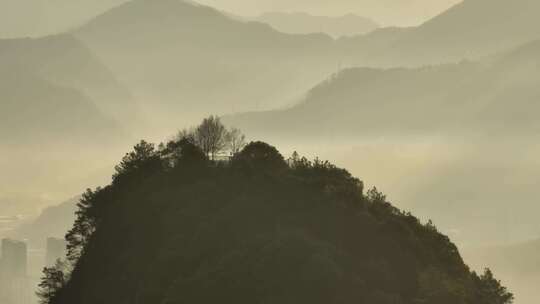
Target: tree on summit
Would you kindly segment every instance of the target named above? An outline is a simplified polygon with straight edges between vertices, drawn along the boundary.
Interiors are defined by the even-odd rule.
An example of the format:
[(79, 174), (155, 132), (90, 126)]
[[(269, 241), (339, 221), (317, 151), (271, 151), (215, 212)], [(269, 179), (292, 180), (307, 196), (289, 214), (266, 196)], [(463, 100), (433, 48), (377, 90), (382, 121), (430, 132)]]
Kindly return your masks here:
[(263, 172), (276, 171), (281, 171), (288, 168), (286, 161), (276, 148), (266, 143), (258, 141), (260, 142), (252, 142), (246, 146), (243, 150), (235, 155), (232, 160), (233, 167)]
[(224, 150), (227, 146), (227, 131), (226, 127), (222, 124), (220, 118), (216, 116), (211, 116), (204, 119), (200, 125), (195, 129), (194, 138), (196, 143), (208, 157), (214, 160), (217, 154)]
[[(302, 303), (473, 304), (511, 304), (514, 296), (487, 270), (481, 275), (472, 272), (463, 261), (456, 246), (431, 223), (424, 225), (415, 217), (396, 208), (375, 187), (365, 193), (363, 183), (346, 170), (319, 159), (310, 160), (295, 153), (286, 161), (275, 147), (260, 141), (252, 142), (242, 148), (244, 137), (239, 131), (227, 130), (216, 117), (211, 116), (199, 126), (156, 148), (153, 144), (141, 140), (118, 164), (112, 185), (88, 191), (81, 198), (73, 227), (66, 235), (68, 270), (60, 266), (45, 269), (38, 294), (43, 304), (104, 303), (215, 303), (227, 298), (236, 303)], [(214, 163), (208, 158), (230, 151), (233, 155), (229, 163)]]
[(231, 156), (240, 152), (246, 145), (246, 137), (239, 129), (235, 128), (227, 129), (218, 116), (213, 116), (213, 115), (206, 118), (197, 126), (191, 129), (185, 129), (179, 132), (177, 136), (177, 140), (186, 139), (197, 145), (208, 158), (212, 160), (216, 160), (216, 157), (225, 152), (229, 152)]

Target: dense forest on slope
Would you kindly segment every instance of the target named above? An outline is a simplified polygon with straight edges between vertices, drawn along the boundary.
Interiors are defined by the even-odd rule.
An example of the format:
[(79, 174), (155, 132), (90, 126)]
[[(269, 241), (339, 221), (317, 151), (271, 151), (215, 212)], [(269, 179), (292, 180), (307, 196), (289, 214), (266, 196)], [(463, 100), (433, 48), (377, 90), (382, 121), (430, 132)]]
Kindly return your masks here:
[(158, 147), (143, 141), (127, 154), (118, 166), (111, 185), (86, 192), (80, 202), (77, 220), (66, 238), (69, 242), (68, 267), (59, 263), (57, 268), (46, 269), (41, 294), (45, 303), (215, 303), (225, 300), (237, 303), (362, 303), (504, 304), (512, 302), (512, 295), (487, 271), (480, 276), (470, 270), (463, 261), (455, 245), (431, 223), (421, 224), (417, 218), (394, 207), (375, 189), (364, 192), (363, 183), (344, 170), (319, 160), (310, 161), (295, 154), (286, 160), (274, 147), (262, 142), (252, 142), (226, 161), (211, 161), (194, 138), (187, 136)]

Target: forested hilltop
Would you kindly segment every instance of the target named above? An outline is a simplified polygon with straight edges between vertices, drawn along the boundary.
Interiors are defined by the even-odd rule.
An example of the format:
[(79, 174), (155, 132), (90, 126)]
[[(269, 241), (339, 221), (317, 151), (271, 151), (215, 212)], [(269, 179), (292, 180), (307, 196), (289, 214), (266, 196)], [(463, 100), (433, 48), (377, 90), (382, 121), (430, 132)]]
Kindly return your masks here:
[[(514, 298), (493, 276), (489, 269), (480, 275), (470, 271), (453, 243), (430, 223), (422, 224), (417, 218), (394, 207), (375, 189), (364, 191), (362, 182), (343, 169), (317, 159), (310, 161), (295, 154), (286, 160), (274, 147), (262, 142), (244, 143), (244, 138), (238, 130), (227, 130), (216, 117), (210, 117), (194, 130), (181, 132), (176, 139), (158, 146), (142, 141), (118, 165), (111, 185), (86, 192), (80, 202), (76, 222), (68, 235), (68, 260), (45, 270), (39, 294), (43, 303), (59, 304), (184, 303), (279, 303), (462, 304), (508, 304)], [(219, 157), (225, 150), (231, 157)]]

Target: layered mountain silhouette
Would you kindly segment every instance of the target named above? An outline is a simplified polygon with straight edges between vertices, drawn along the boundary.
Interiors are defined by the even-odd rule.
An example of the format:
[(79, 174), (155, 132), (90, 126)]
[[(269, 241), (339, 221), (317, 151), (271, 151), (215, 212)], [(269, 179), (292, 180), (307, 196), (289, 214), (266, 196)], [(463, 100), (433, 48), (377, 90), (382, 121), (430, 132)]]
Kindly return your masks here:
[(60, 0), (0, 0), (1, 11), (0, 9), (0, 39), (10, 38), (37, 37), (58, 34), (79, 26), (101, 13), (128, 0), (104, 0), (82, 1)]
[(324, 16), (316, 16), (300, 12), (291, 13), (275, 12), (269, 12), (257, 17), (256, 20), (266, 23), (278, 30), (285, 33), (298, 34), (321, 33), (325, 33), (334, 37), (351, 36), (369, 33), (380, 27), (376, 22), (368, 18), (352, 14), (334, 17)]
[(10, 144), (21, 145), (45, 145), (51, 146), (68, 140), (72, 143), (81, 143), (100, 145), (117, 140), (125, 134), (117, 122), (102, 113), (91, 100), (79, 91), (54, 84), (26, 71), (10, 69), (8, 75), (2, 75), (0, 83), (0, 94), (2, 101), (0, 108), (0, 134), (3, 140), (2, 145), (7, 148)]
[[(123, 88), (107, 68), (78, 40), (67, 34), (34, 39), (20, 39), (0, 40), (0, 131), (2, 156), (0, 165), (8, 174), (0, 174), (0, 191), (7, 196), (6, 202), (0, 202), (0, 213), (5, 214), (33, 214), (45, 204), (79, 193), (83, 184), (93, 183), (102, 179), (94, 175), (120, 145), (130, 141), (130, 132), (134, 132), (138, 109), (129, 92)], [(85, 168), (86, 173), (79, 176), (80, 168)]]
[[(459, 245), (480, 242), (500, 242), (527, 234), (537, 234), (536, 216), (538, 208), (534, 202), (540, 169), (536, 164), (536, 138), (540, 129), (538, 117), (540, 42), (532, 42), (478, 62), (467, 62), (418, 68), (393, 68), (389, 69), (359, 68), (343, 71), (311, 90), (299, 104), (290, 108), (273, 111), (241, 114), (223, 118), (226, 123), (250, 131), (250, 135), (291, 145), (300, 142), (308, 147), (325, 146), (330, 150), (329, 155), (342, 155), (341, 163), (354, 166), (358, 173), (370, 170), (372, 176), (384, 180), (405, 208), (409, 208), (425, 218), (435, 219), (446, 231), (454, 233)], [(400, 186), (401, 180), (408, 180), (407, 186)]]
[[(82, 4), (64, 0), (45, 1), (49, 9), (40, 11), (37, 0), (6, 0), (31, 17), (29, 23), (21, 23), (15, 11), (0, 10), (0, 37), (40, 36), (45, 33), (68, 32), (40, 38), (0, 40), (0, 147), (5, 156), (0, 165), (12, 174), (0, 176), (0, 191), (9, 194), (0, 204), (9, 215), (18, 213), (10, 205), (23, 201), (25, 212), (50, 196), (71, 195), (106, 175), (111, 156), (129, 137), (124, 130), (138, 133), (144, 119), (168, 130), (183, 127), (206, 113), (227, 114), (245, 112), (224, 118), (226, 123), (244, 129), (251, 136), (283, 142), (327, 144), (329, 139), (350, 145), (358, 139), (426, 137), (459, 138), (468, 142), (467, 161), (460, 158), (421, 176), (415, 168), (415, 181), (420, 189), (414, 198), (423, 216), (434, 216), (446, 228), (453, 228), (456, 214), (465, 216), (459, 223), (463, 234), (476, 237), (489, 235), (499, 239), (500, 219), (509, 201), (520, 208), (509, 213), (525, 222), (514, 231), (530, 230), (534, 223), (536, 168), (530, 161), (540, 124), (537, 119), (540, 69), (540, 25), (537, 17), (540, 4), (532, 0), (467, 0), (418, 27), (366, 29), (359, 18), (351, 16), (337, 20), (301, 15), (280, 15), (280, 20), (258, 19), (267, 23), (248, 21), (196, 3), (173, 0), (105, 0)], [(220, 261), (169, 281), (168, 290), (147, 289), (145, 296), (180, 302), (176, 287), (204, 286), (222, 265), (228, 270), (237, 264)], [(310, 238), (291, 230), (284, 234), (309, 248), (321, 249), (322, 263), (317, 256), (314, 263), (332, 271), (346, 269), (348, 251), (334, 251), (342, 244), (322, 245), (320, 237)], [(171, 252), (179, 254), (181, 248), (141, 251), (165, 265)], [(207, 224), (176, 226), (171, 216), (166, 222), (172, 225), (158, 229), (187, 228), (210, 238)], [(322, 25), (340, 23), (347, 18), (359, 23), (353, 29)], [(131, 218), (157, 225), (142, 208)], [(389, 256), (385, 262), (362, 265), (361, 269), (382, 269), (394, 259)], [(95, 276), (91, 267), (82, 270), (79, 285), (84, 290), (85, 279)], [(129, 281), (117, 295), (120, 300), (139, 282)], [(239, 256), (255, 253), (258, 238), (243, 249)], [(368, 293), (372, 301), (396, 302), (395, 297), (383, 298)], [(479, 227), (477, 220), (494, 217), (498, 221)], [(270, 236), (264, 240), (273, 249), (282, 247)], [(89, 183), (80, 181), (81, 176), (100, 175)], [(214, 231), (223, 228), (220, 216), (215, 217)], [(176, 235), (162, 243), (175, 243), (184, 235)], [(134, 237), (141, 231), (125, 222)], [(18, 195), (31, 188), (36, 191), (21, 199)], [(124, 263), (124, 274), (131, 275), (129, 263)], [(235, 208), (234, 201), (242, 199), (231, 195), (228, 202)], [(125, 253), (132, 243), (116, 247)], [(246, 190), (246, 196), (255, 202), (255, 194)], [(121, 194), (145, 204), (148, 200)], [(206, 220), (215, 215), (199, 210)], [(182, 201), (181, 194), (174, 193), (173, 201)], [(242, 260), (229, 250), (234, 262)], [(236, 220), (225, 211), (225, 220)], [(421, 251), (408, 251), (413, 258)], [(391, 216), (383, 218), (389, 221), (400, 220)], [(167, 194), (170, 189), (154, 188)], [(371, 32), (352, 37), (355, 32)], [(177, 207), (165, 202), (167, 209)], [(296, 179), (300, 188), (307, 186)], [(280, 209), (273, 216), (281, 217)]]
[(79, 29), (73, 33), (91, 48), (134, 93), (147, 105), (146, 110), (166, 117), (176, 122), (180, 116), (187, 117), (211, 111), (219, 113), (268, 108), (289, 99), (328, 75), (336, 66), (336, 60), (320, 59), (326, 58), (333, 40), (324, 34), (302, 35), (290, 35), (281, 33), (262, 23), (238, 21), (212, 8), (178, 0), (135, 0), (110, 10)]
[[(540, 131), (536, 116), (538, 106), (536, 101), (540, 94), (536, 79), (540, 76), (538, 65), (540, 61), (540, 42), (533, 42), (482, 62), (467, 62), (419, 68), (399, 68), (385, 69), (359, 68), (349, 69), (335, 75), (308, 92), (303, 102), (288, 109), (256, 113), (239, 114), (226, 119), (229, 123), (252, 131), (261, 136), (273, 136), (295, 138), (323, 138), (344, 139), (362, 136), (410, 134), (423, 135), (436, 133), (453, 134), (515, 135), (536, 134)], [(276, 127), (269, 129), (265, 127), (272, 122)]]
[[(501, 1), (467, 0), (419, 27), (379, 29), (368, 35), (336, 40), (324, 34), (294, 35), (281, 33), (262, 23), (240, 21), (212, 8), (178, 0), (135, 0), (114, 8), (68, 34), (35, 39), (0, 40), (0, 74), (5, 80), (2, 134), (10, 141), (48, 140), (85, 139), (85, 143), (112, 141), (119, 132), (119, 125), (137, 126), (137, 106), (133, 98), (141, 102), (149, 120), (174, 128), (210, 111), (219, 114), (281, 108), (300, 99), (302, 95), (341, 66), (348, 67), (348, 58), (357, 63), (374, 65), (415, 63), (416, 59), (408, 55), (421, 57), (417, 63), (468, 57), (463, 50), (475, 49), (475, 55), (490, 54), (500, 49), (508, 50), (478, 61), (418, 68), (353, 68), (343, 71), (310, 91), (303, 102), (288, 109), (230, 117), (228, 121), (258, 135), (294, 140), (368, 135), (395, 134), (401, 130), (416, 134), (439, 132), (459, 134), (466, 132), (489, 134), (534, 134), (538, 128), (534, 115), (535, 109), (538, 42), (510, 50), (513, 44), (536, 36), (535, 1), (519, 0), (511, 5)], [(20, 114), (26, 123), (15, 123), (15, 117)], [(491, 14), (483, 14), (486, 7), (490, 8)], [(376, 58), (389, 59), (384, 64)], [(512, 122), (509, 128), (502, 121)], [(421, 52), (435, 54), (433, 58)]]
[[(443, 62), (454, 62), (466, 59), (473, 59), (498, 52), (540, 38), (540, 27), (536, 12), (540, 9), (540, 2), (532, 0), (519, 0), (510, 2), (503, 0), (465, 0), (446, 11), (419, 26), (402, 30), (398, 36), (388, 35), (388, 30), (379, 31), (363, 36), (345, 39), (341, 41), (346, 52), (347, 61), (375, 66), (383, 66), (435, 64)], [(383, 40), (381, 44), (373, 46), (372, 40)]]
[[(283, 107), (298, 99), (307, 89), (334, 72), (341, 66), (361, 65), (374, 67), (404, 65), (411, 66), (429, 63), (453, 62), (468, 58), (476, 58), (508, 49), (533, 38), (540, 38), (536, 25), (537, 19), (534, 14), (536, 1), (524, 0), (506, 9), (507, 1), (465, 1), (420, 26), (411, 28), (387, 28), (376, 30), (371, 34), (334, 40), (322, 34), (292, 35), (281, 33), (264, 24), (239, 20), (212, 8), (178, 0), (135, 0), (119, 6), (99, 16), (73, 33), (93, 50), (143, 103), (147, 112), (165, 117), (170, 126), (179, 118), (196, 117), (211, 112), (230, 113)], [(483, 7), (489, 8), (491, 14), (483, 14)], [(509, 15), (521, 17), (513, 23)]]

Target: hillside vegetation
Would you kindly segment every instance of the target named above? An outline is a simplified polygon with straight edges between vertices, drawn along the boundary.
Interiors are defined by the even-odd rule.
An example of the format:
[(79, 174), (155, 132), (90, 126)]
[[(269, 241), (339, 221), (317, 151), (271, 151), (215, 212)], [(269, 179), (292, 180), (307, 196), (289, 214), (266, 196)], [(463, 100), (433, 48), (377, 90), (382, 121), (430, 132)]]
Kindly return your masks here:
[(430, 222), (425, 225), (412, 215), (394, 207), (375, 189), (364, 192), (363, 183), (344, 170), (319, 160), (309, 161), (294, 154), (287, 161), (273, 146), (260, 142), (251, 142), (228, 161), (211, 161), (196, 143), (200, 142), (192, 135), (158, 147), (143, 141), (127, 154), (118, 166), (111, 185), (85, 193), (79, 204), (78, 218), (67, 236), (69, 243), (69, 266), (59, 263), (56, 268), (46, 269), (41, 294), (44, 303), (213, 303), (225, 300), (237, 303), (364, 303), (503, 304), (512, 302), (512, 295), (503, 288), (488, 269), (482, 276), (470, 271), (463, 261), (455, 245)]

